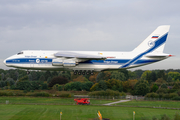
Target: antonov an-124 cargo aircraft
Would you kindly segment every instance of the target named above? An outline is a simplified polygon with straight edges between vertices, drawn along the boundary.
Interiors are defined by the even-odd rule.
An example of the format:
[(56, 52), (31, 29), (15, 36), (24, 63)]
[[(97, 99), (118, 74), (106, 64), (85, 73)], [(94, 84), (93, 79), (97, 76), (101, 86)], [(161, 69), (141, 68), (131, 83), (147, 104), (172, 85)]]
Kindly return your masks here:
[(164, 26), (160, 26), (153, 32), (137, 47), (132, 51), (128, 52), (124, 52), (96, 51), (55, 51), (33, 50), (25, 50), (18, 53), (4, 60), (4, 64), (9, 67), (13, 67), (17, 68), (31, 70), (29, 69), (38, 70), (56, 70), (60, 71), (63, 70), (67, 70), (74, 71), (74, 74), (93, 74), (93, 71), (101, 71), (112, 70), (125, 69), (132, 68), (149, 64), (160, 61), (167, 58), (171, 56), (172, 55), (163, 53), (163, 51), (168, 34), (168, 33), (170, 26), (168, 25), (162, 25)]

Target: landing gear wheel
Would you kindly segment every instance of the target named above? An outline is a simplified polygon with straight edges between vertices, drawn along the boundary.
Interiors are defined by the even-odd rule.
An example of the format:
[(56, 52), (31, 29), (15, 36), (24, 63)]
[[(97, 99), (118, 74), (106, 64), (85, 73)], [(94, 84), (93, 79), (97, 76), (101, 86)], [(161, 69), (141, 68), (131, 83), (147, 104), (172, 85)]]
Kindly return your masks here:
[(92, 73), (91, 71), (91, 75), (94, 75), (93, 71)]
[(81, 72), (78, 72), (78, 75), (81, 75)]
[(28, 70), (27, 72), (28, 76), (30, 73)]
[(74, 75), (77, 75), (77, 72), (74, 72)]
[(85, 72), (82, 72), (82, 75), (85, 75)]

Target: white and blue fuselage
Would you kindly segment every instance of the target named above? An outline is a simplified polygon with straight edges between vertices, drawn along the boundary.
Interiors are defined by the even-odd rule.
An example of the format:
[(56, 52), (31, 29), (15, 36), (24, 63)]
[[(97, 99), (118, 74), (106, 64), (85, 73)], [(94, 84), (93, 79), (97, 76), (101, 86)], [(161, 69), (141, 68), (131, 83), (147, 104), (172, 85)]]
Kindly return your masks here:
[(136, 48), (133, 51), (129, 52), (119, 52), (97, 51), (54, 51), (32, 50), (25, 50), (10, 57), (5, 60), (4, 59), (4, 64), (9, 67), (12, 67), (24, 69), (45, 70), (62, 70), (83, 71), (98, 71), (109, 70), (124, 69), (136, 67), (157, 62), (166, 58), (170, 57), (171, 55), (163, 53), (164, 46), (166, 41), (169, 29), (169, 26), (165, 25), (167, 26), (160, 26), (151, 34)]

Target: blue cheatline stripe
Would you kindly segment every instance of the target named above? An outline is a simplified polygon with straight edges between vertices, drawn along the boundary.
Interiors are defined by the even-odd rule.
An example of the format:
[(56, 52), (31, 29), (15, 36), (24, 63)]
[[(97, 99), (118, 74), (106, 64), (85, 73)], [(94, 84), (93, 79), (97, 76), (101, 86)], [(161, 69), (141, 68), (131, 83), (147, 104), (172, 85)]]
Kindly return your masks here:
[(144, 52), (140, 54), (128, 62), (124, 65), (119, 68), (124, 68), (129, 66), (140, 58), (144, 55), (151, 52), (157, 48), (160, 47), (161, 44), (162, 46), (163, 42), (164, 44), (167, 38), (168, 33), (165, 34), (165, 35), (155, 41), (155, 45), (151, 48)]
[[(51, 58), (48, 59), (34, 58), (22, 58), (18, 59), (14, 59), (8, 60), (7, 59), (6, 64), (52, 64), (52, 59), (53, 58), (49, 59)], [(78, 63), (81, 64), (86, 64), (101, 65), (122, 65), (131, 60), (129, 59), (109, 59), (107, 60), (91, 60), (83, 62)], [(143, 64), (150, 63), (158, 61), (159, 60), (151, 60), (141, 59), (143, 60), (138, 60), (135, 62), (133, 63), (136, 64)], [(36, 59), (39, 59), (39, 63), (36, 62)], [(54, 63), (63, 63), (61, 62), (53, 62)]]
[[(20, 58), (18, 59), (14, 59), (6, 60), (6, 64), (10, 63), (9, 64), (15, 63), (13, 64), (33, 64), (31, 63), (35, 64), (43, 64), (52, 63), (52, 59), (50, 58)], [(36, 62), (37, 59), (41, 60), (39, 62), (39, 63)]]
[(86, 63), (91, 64), (98, 63), (111, 64), (109, 63), (116, 64), (123, 64), (129, 61), (131, 59), (108, 59), (104, 60), (90, 60), (82, 62), (79, 63)]

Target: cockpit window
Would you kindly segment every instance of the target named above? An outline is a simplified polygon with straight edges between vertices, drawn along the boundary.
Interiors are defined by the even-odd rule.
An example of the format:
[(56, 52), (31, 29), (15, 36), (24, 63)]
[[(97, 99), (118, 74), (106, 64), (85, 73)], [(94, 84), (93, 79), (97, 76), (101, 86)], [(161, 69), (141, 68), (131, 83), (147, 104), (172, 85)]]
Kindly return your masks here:
[(23, 54), (23, 52), (19, 52), (19, 53), (16, 54), (18, 55)]

